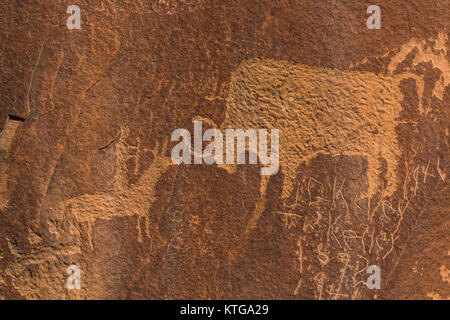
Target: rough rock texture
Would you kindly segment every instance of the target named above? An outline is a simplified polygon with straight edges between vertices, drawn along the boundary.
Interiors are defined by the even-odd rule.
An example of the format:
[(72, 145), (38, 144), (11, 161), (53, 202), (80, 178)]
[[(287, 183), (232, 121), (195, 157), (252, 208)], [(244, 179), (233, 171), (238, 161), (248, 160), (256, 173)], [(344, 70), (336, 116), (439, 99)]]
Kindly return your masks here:
[[(449, 1), (376, 1), (383, 13), (381, 30), (368, 30), (366, 8), (373, 3), (364, 1), (269, 0), (84, 0), (62, 1), (3, 0), (0, 6), (0, 297), (6, 299), (178, 298), (365, 299), (450, 298), (449, 168), (450, 44), (448, 33)], [(194, 119), (201, 119), (212, 128), (280, 128), (280, 171), (275, 176), (260, 176), (260, 165), (174, 165), (170, 159), (171, 133), (178, 128), (193, 130)], [(366, 287), (367, 265), (381, 266), (382, 290), (370, 290)], [(67, 267), (73, 263), (82, 269), (81, 290), (66, 289)], [(68, 30), (66, 8), (73, 4), (81, 6), (82, 30)]]

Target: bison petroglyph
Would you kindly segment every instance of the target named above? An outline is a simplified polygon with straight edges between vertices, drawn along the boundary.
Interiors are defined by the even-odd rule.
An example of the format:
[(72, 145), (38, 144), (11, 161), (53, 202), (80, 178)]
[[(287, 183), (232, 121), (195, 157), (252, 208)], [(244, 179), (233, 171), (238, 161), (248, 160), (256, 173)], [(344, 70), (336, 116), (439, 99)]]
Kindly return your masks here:
[(387, 181), (386, 192), (391, 193), (395, 190), (396, 182), (395, 170), (400, 153), (395, 130), (397, 117), (401, 109), (402, 96), (396, 79), (367, 72), (356, 72), (314, 67), (282, 61), (268, 60), (252, 60), (244, 62), (234, 74), (230, 88), (226, 118), (222, 126), (226, 128), (278, 128), (280, 132), (280, 163), (284, 173), (283, 196), (288, 196), (291, 192), (297, 169), (301, 162), (310, 160), (320, 152), (332, 154), (363, 155), (367, 157), (368, 164), (369, 194), (373, 194), (378, 183), (381, 165), (380, 158), (387, 160)]

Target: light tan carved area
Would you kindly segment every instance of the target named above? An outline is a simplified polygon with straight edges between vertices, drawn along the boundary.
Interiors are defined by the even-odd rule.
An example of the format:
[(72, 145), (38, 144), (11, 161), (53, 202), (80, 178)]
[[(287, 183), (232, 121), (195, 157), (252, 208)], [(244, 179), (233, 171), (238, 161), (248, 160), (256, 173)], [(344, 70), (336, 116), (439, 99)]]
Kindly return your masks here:
[[(371, 197), (380, 185), (380, 157), (387, 161), (387, 184), (384, 195), (391, 195), (397, 187), (396, 170), (400, 153), (395, 128), (397, 123), (403, 97), (399, 89), (400, 80), (413, 77), (418, 83), (418, 94), (421, 99), (424, 88), (424, 80), (416, 74), (406, 72), (394, 75), (398, 66), (412, 50), (418, 49), (412, 65), (429, 61), (443, 72), (432, 94), (442, 99), (444, 89), (449, 83), (450, 66), (447, 56), (447, 35), (441, 32), (432, 47), (425, 42), (413, 39), (402, 47), (392, 60), (388, 68), (388, 75), (378, 75), (368, 72), (346, 71), (309, 66), (267, 59), (244, 61), (233, 75), (228, 98), (228, 107), (223, 128), (269, 128), (280, 129), (280, 163), (284, 170), (283, 198), (292, 193), (296, 170), (301, 162), (310, 160), (320, 152), (336, 155), (361, 155), (367, 157), (369, 186), (366, 195)], [(422, 114), (426, 115), (429, 110), (424, 110), (420, 103)]]
[[(375, 259), (379, 263), (391, 256), (396, 247), (402, 225), (407, 217), (412, 214), (411, 203), (427, 179), (434, 178), (437, 182), (446, 180), (445, 168), (441, 169), (438, 155), (425, 166), (411, 162), (399, 164), (400, 152), (396, 131), (403, 95), (399, 92), (400, 81), (410, 78), (416, 79), (421, 115), (436, 121), (423, 106), (422, 97), (425, 87), (424, 78), (413, 72), (416, 65), (429, 62), (442, 72), (439, 84), (435, 86), (432, 95), (442, 100), (444, 89), (447, 85), (450, 68), (447, 58), (447, 35), (440, 33), (438, 38), (425, 41), (412, 40), (404, 45), (392, 59), (389, 65), (387, 75), (379, 75), (368, 72), (334, 70), (266, 59), (244, 61), (233, 76), (228, 99), (228, 108), (222, 128), (280, 128), (280, 162), (284, 175), (282, 198), (294, 197), (295, 203), (278, 212), (285, 220), (288, 230), (298, 222), (303, 225), (303, 235), (298, 240), (298, 258), (299, 280), (292, 294), (297, 295), (305, 282), (313, 282), (317, 287), (316, 298), (360, 298), (366, 268)], [(298, 185), (294, 184), (300, 163), (307, 163), (320, 153), (336, 155), (358, 155), (367, 159), (368, 190), (361, 190), (355, 199), (346, 199), (341, 191), (350, 182), (330, 177), (331, 184), (330, 190), (326, 190), (330, 184), (308, 176), (305, 181), (310, 198), (309, 206), (318, 208), (326, 204), (331, 206), (329, 212), (317, 212), (317, 221), (311, 221), (294, 210), (297, 203), (308, 199), (298, 199)], [(236, 250), (243, 245), (265, 209), (267, 186), (263, 179), (261, 186), (261, 199), (242, 238), (230, 254), (235, 257)], [(367, 220), (365, 224), (356, 226), (351, 220), (349, 209), (352, 204)], [(401, 72), (395, 72), (399, 66), (413, 50), (417, 50), (412, 65)], [(331, 269), (326, 266), (332, 261), (342, 264), (337, 280), (330, 276)], [(381, 185), (381, 158), (387, 162), (386, 186)], [(318, 255), (315, 260), (305, 256), (305, 244)], [(309, 236), (320, 237), (324, 231), (326, 240), (308, 244)], [(311, 198), (310, 185), (320, 187), (321, 193)], [(406, 176), (400, 186), (399, 166)], [(391, 197), (396, 190), (400, 190), (400, 199), (395, 200)], [(339, 208), (340, 215), (332, 217), (331, 212)], [(344, 226), (337, 227), (339, 219), (343, 219)], [(325, 221), (326, 227), (321, 226), (321, 221)], [(332, 245), (333, 240), (340, 246)], [(430, 174), (435, 169), (437, 175)]]
[(149, 238), (149, 222), (148, 211), (155, 198), (155, 192), (154, 188), (159, 179), (166, 171), (172, 163), (170, 158), (166, 156), (167, 152), (168, 139), (160, 145), (158, 142), (153, 151), (154, 161), (143, 173), (141, 177), (137, 183), (130, 185), (127, 183), (126, 168), (126, 162), (130, 155), (125, 140), (128, 134), (128, 129), (122, 126), (122, 131), (117, 146), (118, 150), (116, 160), (119, 169), (115, 177), (116, 190), (112, 192), (82, 195), (68, 200), (64, 203), (62, 211), (66, 214), (72, 215), (78, 223), (88, 223), (88, 231), (89, 243), (93, 249), (92, 236), (92, 228), (97, 219), (110, 220), (114, 217), (133, 216), (142, 217), (145, 222), (145, 226), (138, 225), (138, 240), (142, 239), (142, 231), (144, 231)]
[[(444, 88), (450, 84), (450, 63), (448, 59), (447, 49), (448, 34), (443, 32), (438, 34), (437, 39), (428, 39), (434, 42), (432, 45), (425, 40), (421, 40), (413, 39), (403, 46), (391, 61), (388, 68), (389, 74), (394, 74), (399, 66), (407, 57), (410, 54), (416, 50), (413, 61), (412, 62), (413, 68), (423, 62), (431, 62), (433, 66), (441, 71), (440, 79), (437, 81), (432, 94), (441, 100), (443, 99)], [(421, 98), (424, 90), (424, 80), (416, 74), (407, 72), (399, 76), (402, 79), (410, 77), (415, 79), (418, 83), (418, 90), (419, 98)], [(427, 115), (430, 110), (428, 109), (424, 109), (421, 99), (419, 107), (422, 114)]]
[(228, 102), (228, 108), (224, 128), (274, 128), (280, 130), (280, 163), (284, 173), (283, 197), (287, 197), (292, 191), (297, 169), (301, 162), (309, 160), (320, 152), (332, 154), (363, 155), (368, 158), (369, 195), (372, 195), (379, 184), (378, 179), (380, 172), (380, 156), (387, 160), (388, 166), (388, 184), (386, 192), (390, 194), (395, 190), (397, 181), (395, 170), (399, 156), (399, 150), (395, 132), (396, 120), (401, 109), (402, 96), (399, 90), (397, 81), (391, 77), (385, 77), (366, 72), (351, 72), (293, 64), (285, 61), (265, 60), (252, 60), (242, 64), (233, 77)]
[[(366, 72), (350, 72), (310, 66), (266, 59), (245, 61), (233, 75), (228, 102), (228, 108), (222, 128), (266, 129), (280, 129), (280, 162), (284, 175), (282, 197), (287, 198), (293, 191), (297, 170), (300, 164), (313, 158), (320, 152), (336, 155), (362, 155), (367, 157), (369, 185), (367, 196), (372, 196), (379, 184), (380, 165), (380, 156), (387, 160), (388, 166), (386, 194), (392, 194), (396, 187), (397, 180), (395, 171), (400, 153), (395, 133), (396, 119), (401, 109), (400, 104), (402, 97), (398, 88), (398, 83), (393, 77), (384, 77)], [(261, 183), (261, 198), (243, 235), (231, 250), (230, 258), (235, 257), (238, 251), (249, 237), (265, 209), (267, 188), (269, 177), (264, 176)]]
[[(450, 270), (448, 269), (447, 269), (446, 265), (441, 265), (439, 270), (441, 278), (441, 279), (444, 283), (443, 286), (448, 286), (450, 283)], [(436, 292), (428, 292), (427, 295), (427, 297), (433, 300), (450, 300), (450, 296), (445, 297)]]
[[(295, 180), (298, 166), (304, 161), (312, 160), (319, 152), (335, 155), (358, 155), (367, 157), (368, 167), (369, 188), (355, 203), (364, 198), (370, 199), (377, 190), (383, 189), (379, 176), (381, 172), (380, 157), (387, 161), (387, 185), (382, 198), (367, 207), (368, 226), (363, 233), (350, 229), (342, 231), (343, 240), (361, 242), (364, 248), (364, 236), (370, 236), (373, 247), (379, 246), (380, 257), (384, 259), (392, 252), (405, 211), (415, 192), (407, 192), (406, 186), (398, 186), (396, 172), (400, 155), (395, 129), (403, 98), (399, 90), (399, 84), (402, 79), (413, 77), (419, 82), (419, 97), (423, 91), (423, 80), (415, 74), (405, 73), (394, 75), (396, 68), (414, 48), (420, 48), (414, 63), (429, 61), (442, 71), (442, 88), (448, 85), (449, 66), (446, 48), (446, 36), (440, 34), (434, 48), (425, 46), (425, 41), (413, 40), (406, 44), (393, 59), (389, 69), (390, 75), (382, 76), (367, 72), (345, 71), (294, 64), (286, 61), (264, 60), (245, 61), (234, 74), (230, 88), (226, 118), (221, 128), (280, 128), (280, 162), (285, 176), (282, 194), (284, 198), (295, 192)], [(95, 245), (92, 241), (92, 228), (97, 219), (109, 220), (114, 217), (129, 216), (142, 217), (147, 225), (138, 227), (138, 235), (148, 234), (148, 212), (155, 199), (155, 185), (172, 163), (167, 151), (167, 140), (154, 149), (154, 162), (144, 171), (138, 183), (128, 185), (126, 177), (126, 160), (130, 155), (125, 140), (129, 129), (124, 127), (116, 145), (118, 151), (116, 159), (119, 169), (116, 178), (116, 190), (112, 192), (82, 195), (64, 202), (64, 214), (73, 216), (78, 223), (88, 223), (90, 246)], [(7, 273), (13, 280), (14, 287), (26, 297), (64, 297), (66, 292), (63, 286), (53, 288), (52, 284), (58, 283), (63, 284), (65, 280), (64, 268), (58, 265), (58, 255), (71, 256), (82, 254), (79, 242), (69, 247), (45, 248), (26, 256), (19, 253), (13, 243), (9, 243), (10, 250), (16, 257), (16, 263), (8, 266)], [(349, 248), (337, 253), (343, 265), (342, 274), (335, 286), (339, 296), (339, 287), (352, 268), (354, 280), (363, 273), (368, 264), (366, 256)], [(387, 210), (395, 216), (390, 232), (375, 234), (371, 218), (377, 209)], [(248, 237), (265, 208), (268, 176), (261, 181), (261, 198), (243, 236)], [(418, 181), (426, 180), (429, 168), (412, 165), (407, 172), (408, 179)], [(409, 194), (395, 206), (385, 198), (400, 187), (405, 188), (404, 195)], [(3, 164), (0, 168), (0, 206), (6, 202), (5, 189), (6, 170)], [(308, 269), (303, 256), (303, 248), (308, 239), (298, 238), (300, 274)], [(25, 267), (38, 265), (38, 273), (42, 268), (42, 277), (22, 277)], [(345, 182), (334, 180), (335, 194), (331, 200), (347, 202), (340, 190)], [(15, 128), (7, 126), (0, 136), (0, 152), (5, 145)], [(317, 248), (317, 261), (327, 264), (326, 244), (319, 244)], [(321, 294), (325, 275), (317, 273), (314, 280)], [(302, 218), (294, 213), (284, 212), (286, 222)], [(302, 287), (302, 276), (293, 291), (295, 295)], [(437, 85), (434, 90), (436, 96), (442, 95), (443, 89)], [(314, 222), (304, 221), (305, 228), (312, 228)], [(330, 239), (334, 236), (333, 224), (329, 224)], [(58, 281), (45, 278), (58, 274)], [(241, 241), (233, 250), (232, 254), (245, 242)], [(87, 289), (83, 289), (79, 296), (87, 296)], [(311, 176), (310, 183), (319, 183)], [(446, 180), (445, 172), (439, 178)], [(354, 298), (359, 296), (355, 288)], [(440, 173), (439, 161), (436, 168)]]
[[(396, 172), (399, 158), (399, 148), (395, 130), (403, 96), (398, 89), (401, 80), (410, 77), (418, 78), (419, 87), (423, 80), (416, 75), (408, 73), (382, 76), (367, 72), (345, 71), (294, 64), (285, 61), (263, 60), (253, 60), (242, 63), (233, 76), (229, 95), (226, 119), (220, 128), (279, 128), (281, 133), (280, 159), (285, 175), (282, 196), (287, 197), (293, 190), (293, 185), (297, 169), (300, 164), (313, 158), (320, 152), (335, 155), (359, 155), (367, 158), (369, 186), (367, 191), (362, 190), (357, 202), (368, 199), (367, 216), (368, 224), (361, 234), (353, 229), (343, 230), (344, 246), (337, 259), (344, 264), (338, 283), (333, 284), (336, 298), (342, 297), (339, 291), (349, 274), (356, 287), (351, 297), (358, 298), (358, 278), (369, 264), (366, 256), (374, 249), (382, 260), (392, 252), (403, 217), (410, 201), (407, 196), (395, 206), (386, 199), (398, 188)], [(128, 186), (125, 177), (125, 164), (128, 153), (124, 140), (128, 130), (124, 128), (118, 145), (118, 164), (121, 169), (117, 177), (117, 190), (113, 192), (83, 195), (66, 201), (65, 206), (66, 213), (73, 215), (78, 222), (87, 223), (90, 230), (97, 219), (110, 219), (115, 216), (141, 216), (148, 225), (148, 211), (154, 199), (154, 185), (171, 164), (170, 158), (165, 157), (165, 144), (155, 152), (155, 160), (136, 184)], [(250, 236), (266, 206), (266, 197), (268, 177), (263, 177), (261, 184), (261, 198), (243, 235), (230, 251), (230, 257), (234, 258), (238, 250)], [(391, 232), (375, 233), (373, 216), (376, 210), (388, 211), (395, 215)], [(387, 185), (381, 198), (371, 205), (370, 200), (374, 193), (384, 188), (380, 184), (380, 157), (387, 161)], [(327, 244), (320, 244), (317, 248), (317, 259), (325, 266), (329, 258), (325, 252), (329, 249)], [(341, 191), (345, 181), (335, 181), (334, 201), (346, 203)], [(318, 298), (323, 298), (322, 291), (326, 274), (317, 273), (315, 281), (318, 286)], [(421, 172), (425, 175), (427, 169), (418, 167), (407, 172), (411, 179), (418, 179)], [(361, 241), (362, 252), (351, 252), (348, 241)], [(392, 71), (404, 58), (404, 48), (391, 62)], [(302, 257), (302, 247), (307, 239), (299, 239), (299, 261), (305, 262)], [(138, 235), (147, 234), (148, 226), (138, 226)], [(330, 224), (328, 229), (330, 233), (329, 239), (335, 236), (334, 224)], [(445, 53), (438, 51), (438, 58), (433, 57), (432, 63), (443, 63), (439, 57)], [(232, 172), (235, 166), (221, 165), (220, 167)], [(364, 243), (364, 237), (369, 237), (370, 243)], [(301, 288), (301, 277), (298, 285), (294, 292)], [(411, 50), (411, 42), (403, 46)], [(289, 213), (284, 212), (287, 222)], [(312, 183), (321, 183), (311, 178)], [(424, 88), (419, 88), (419, 96)], [(432, 57), (426, 54), (423, 59)], [(90, 240), (93, 247), (91, 231)]]
[(7, 186), (8, 175), (7, 174), (8, 171), (7, 166), (7, 156), (16, 131), (20, 123), (20, 122), (8, 119), (3, 130), (0, 133), (0, 210), (6, 208), (9, 198)]
[(442, 281), (446, 282), (450, 284), (450, 271), (445, 265), (441, 265), (440, 269), (440, 273)]

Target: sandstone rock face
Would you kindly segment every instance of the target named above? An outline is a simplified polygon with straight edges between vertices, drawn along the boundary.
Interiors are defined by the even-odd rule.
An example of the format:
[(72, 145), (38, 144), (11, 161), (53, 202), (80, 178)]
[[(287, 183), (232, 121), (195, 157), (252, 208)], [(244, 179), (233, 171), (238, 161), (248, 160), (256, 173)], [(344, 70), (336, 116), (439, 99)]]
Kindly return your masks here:
[[(5, 299), (352, 299), (450, 299), (449, 167), (450, 43), (448, 32), (448, 1), (377, 1), (381, 9), (381, 29), (366, 28), (368, 2), (348, 1), (154, 0), (150, 1), (86, 0), (61, 1), (2, 0), (0, 6), (0, 297)], [(280, 170), (273, 176), (261, 176), (259, 164), (232, 165), (176, 164), (171, 160), (171, 133), (179, 127), (193, 132), (193, 120), (204, 119), (204, 130), (209, 128), (280, 129)], [(366, 284), (370, 264), (381, 267), (381, 290), (369, 289)], [(81, 10), (81, 29), (67, 29), (68, 5), (78, 5)], [(67, 288), (67, 268), (73, 264), (81, 270), (80, 289)]]

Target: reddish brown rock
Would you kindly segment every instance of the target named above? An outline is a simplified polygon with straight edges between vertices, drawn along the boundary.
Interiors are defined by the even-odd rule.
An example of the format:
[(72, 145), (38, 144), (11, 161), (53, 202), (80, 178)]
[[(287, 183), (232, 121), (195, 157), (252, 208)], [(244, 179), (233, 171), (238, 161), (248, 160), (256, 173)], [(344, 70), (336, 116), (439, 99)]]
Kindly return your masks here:
[[(381, 1), (382, 23), (380, 31), (366, 28), (368, 3), (345, 1), (207, 1), (201, 0), (109, 1), (73, 0), (81, 9), (81, 30), (66, 28), (68, 2), (57, 0), (47, 2), (4, 0), (0, 5), (0, 293), (1, 299), (184, 298), (248, 299), (255, 298), (288, 299), (449, 298), (449, 128), (450, 74), (448, 24), (449, 9), (447, 1)], [(271, 127), (280, 129), (280, 170), (275, 176), (261, 176), (259, 165), (175, 165), (170, 158), (172, 132), (179, 127), (193, 131), (193, 120), (201, 118), (218, 127)], [(379, 265), (382, 273), (381, 290), (369, 290), (366, 285), (368, 265)], [(81, 290), (66, 289), (67, 266), (78, 265), (82, 272)]]

